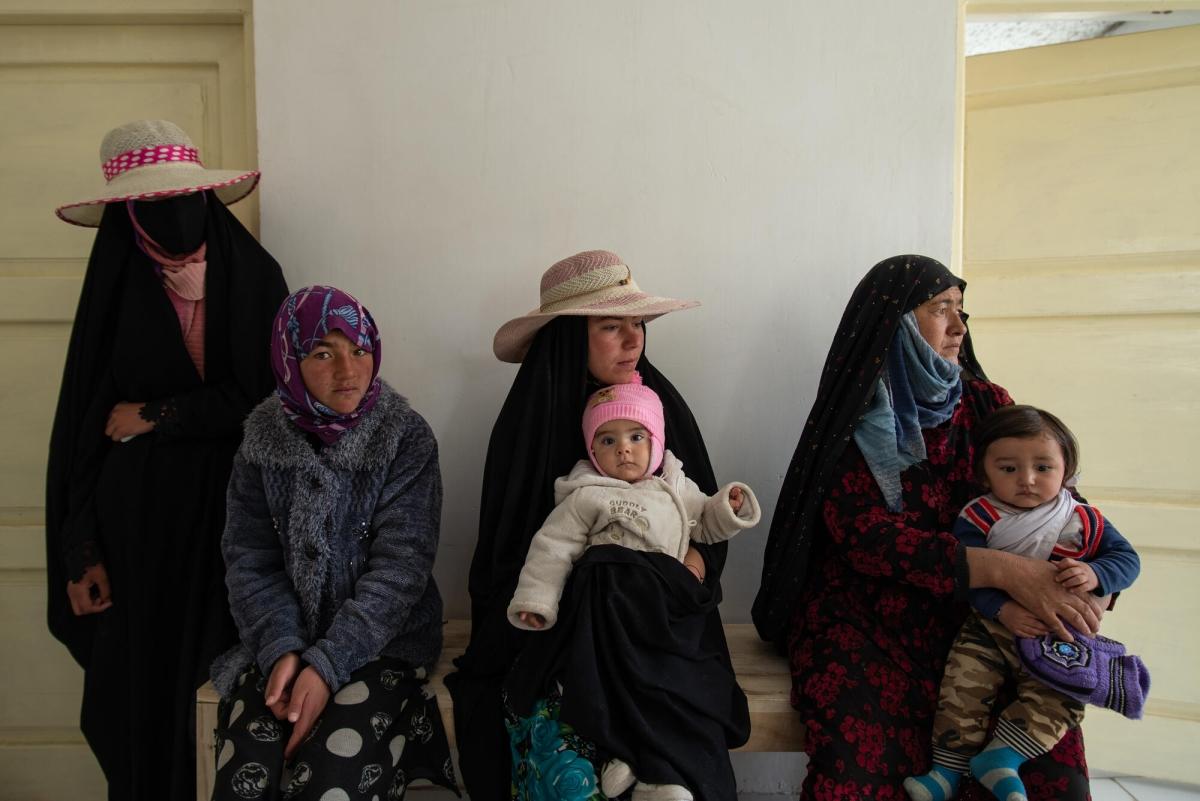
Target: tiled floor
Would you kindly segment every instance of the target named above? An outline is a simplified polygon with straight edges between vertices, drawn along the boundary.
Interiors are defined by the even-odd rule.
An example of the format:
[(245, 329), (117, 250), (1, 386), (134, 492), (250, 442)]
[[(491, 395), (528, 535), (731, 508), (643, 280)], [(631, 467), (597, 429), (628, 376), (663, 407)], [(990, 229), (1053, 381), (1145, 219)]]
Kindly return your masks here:
[[(1144, 779), (1123, 777), (1094, 778), (1091, 785), (1093, 801), (1200, 801), (1200, 785), (1194, 786), (1158, 783)], [(456, 797), (445, 790), (430, 789), (412, 793), (407, 797), (416, 801), (457, 801)], [(794, 801), (795, 795), (757, 794), (744, 794), (739, 796), (739, 801)]]
[(1144, 779), (1123, 777), (1093, 779), (1091, 785), (1093, 801), (1170, 801), (1200, 801), (1200, 786), (1195, 786), (1159, 783)]

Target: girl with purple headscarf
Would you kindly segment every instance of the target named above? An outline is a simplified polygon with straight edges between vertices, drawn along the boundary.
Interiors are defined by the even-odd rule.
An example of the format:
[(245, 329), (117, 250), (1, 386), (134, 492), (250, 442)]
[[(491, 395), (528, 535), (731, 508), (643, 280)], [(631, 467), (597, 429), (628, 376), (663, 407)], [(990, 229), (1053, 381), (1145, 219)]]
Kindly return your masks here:
[[(374, 408), (380, 393), (379, 371), (381, 340), (370, 313), (352, 296), (332, 287), (312, 286), (298, 291), (285, 300), (273, 324), (271, 362), (284, 412), (295, 425), (318, 438), (325, 445), (330, 445)], [(329, 396), (314, 388), (319, 396), (315, 397), (306, 384), (305, 370), (318, 371), (320, 363), (332, 361), (331, 343), (339, 343), (342, 351), (349, 347), (352, 355), (345, 368), (355, 373), (356, 383), (349, 379), (334, 387)], [(369, 379), (361, 374), (369, 370)]]
[(381, 341), (370, 311), (349, 294), (329, 286), (310, 286), (291, 294), (279, 309), (272, 328), (271, 359), (277, 390), (250, 414), (229, 486), (226, 528), (222, 542), (231, 609), (242, 641), (213, 664), (213, 680), (222, 697), (217, 733), (215, 799), (305, 794), (314, 798), (366, 794), (399, 799), (412, 779), (425, 779), (454, 790), (456, 783), (436, 698), (422, 687), (441, 650), (441, 599), (431, 573), (438, 538), (442, 492), (436, 442), (425, 420), (379, 376)]

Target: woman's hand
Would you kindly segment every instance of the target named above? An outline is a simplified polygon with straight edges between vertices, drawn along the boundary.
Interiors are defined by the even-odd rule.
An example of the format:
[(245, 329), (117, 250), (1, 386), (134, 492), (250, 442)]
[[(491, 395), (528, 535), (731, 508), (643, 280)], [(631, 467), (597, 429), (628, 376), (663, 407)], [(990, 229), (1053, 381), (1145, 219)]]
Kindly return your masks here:
[(979, 547), (969, 547), (966, 551), (970, 575), (971, 587), (992, 587), (1003, 590), (1013, 599), (1045, 624), (1051, 632), (1069, 642), (1073, 642), (1073, 638), (1065, 623), (1084, 633), (1095, 634), (1100, 621), (1091, 603), (1081, 595), (1065, 588), (1057, 579), (1059, 572), (1055, 565), (1048, 561), (1032, 559), (996, 550)]
[(115, 405), (110, 413), (105, 429), (105, 435), (117, 442), (152, 431), (155, 424), (140, 417), (140, 411), (145, 404), (141, 402), (120, 402)]
[(1070, 558), (1065, 558), (1053, 563), (1059, 572), (1055, 579), (1065, 587), (1077, 592), (1090, 592), (1098, 587), (1098, 579), (1093, 569), (1089, 564)]
[(1055, 565), (1047, 561), (1035, 560), (1023, 557), (1016, 557), (1017, 561), (1003, 589), (1017, 602), (1048, 626), (1050, 630), (1068, 642), (1073, 642), (1073, 636), (1064, 623), (1084, 633), (1095, 634), (1099, 625), (1099, 620), (1091, 603), (1086, 599), (1064, 587), (1058, 580), (1059, 572)]
[(285, 759), (290, 759), (298, 747), (303, 743), (322, 713), (329, 700), (331, 693), (329, 687), (313, 667), (309, 666), (304, 668), (294, 682), (291, 693), (291, 699), (288, 705), (287, 718), (293, 725), (292, 733), (284, 752)]
[(520, 611), (517, 616), (522, 622), (537, 630), (542, 629), (545, 625), (545, 618), (541, 615), (536, 613), (525, 611)]
[(998, 621), (1015, 636), (1028, 637), (1039, 637), (1048, 633), (1049, 629), (1034, 615), (1014, 601), (1008, 601), (1001, 607), (997, 617)]
[(102, 563), (86, 567), (84, 574), (78, 582), (68, 582), (67, 591), (73, 612), (77, 617), (104, 611), (112, 605), (110, 586), (106, 570)]
[(740, 488), (735, 486), (730, 489), (729, 496), (729, 502), (730, 506), (735, 513), (738, 513), (742, 507), (743, 503), (743, 494)]
[(1098, 596), (1091, 593), (1081, 594), (1092, 607), (1097, 619), (1097, 626), (1102, 619), (1106, 611), (1110, 609), (1113, 598), (1112, 594), (1102, 596)]
[(265, 704), (278, 720), (282, 720), (286, 715), (291, 694), (292, 686), (300, 670), (300, 656), (295, 652), (288, 652), (277, 660), (268, 679), (264, 693)]
[(706, 567), (703, 558), (697, 550), (693, 547), (689, 546), (683, 561), (684, 565), (691, 571), (698, 581), (703, 583), (705, 579)]

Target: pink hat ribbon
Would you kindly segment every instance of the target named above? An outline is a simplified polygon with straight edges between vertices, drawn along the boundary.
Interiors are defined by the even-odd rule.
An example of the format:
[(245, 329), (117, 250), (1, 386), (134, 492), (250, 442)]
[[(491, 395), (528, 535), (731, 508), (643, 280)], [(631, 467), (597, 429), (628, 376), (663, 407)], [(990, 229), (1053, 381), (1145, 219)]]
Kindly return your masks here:
[(121, 153), (103, 163), (102, 168), (106, 181), (110, 181), (118, 175), (129, 170), (152, 164), (166, 162), (188, 162), (203, 166), (196, 148), (177, 144), (165, 144), (146, 147)]

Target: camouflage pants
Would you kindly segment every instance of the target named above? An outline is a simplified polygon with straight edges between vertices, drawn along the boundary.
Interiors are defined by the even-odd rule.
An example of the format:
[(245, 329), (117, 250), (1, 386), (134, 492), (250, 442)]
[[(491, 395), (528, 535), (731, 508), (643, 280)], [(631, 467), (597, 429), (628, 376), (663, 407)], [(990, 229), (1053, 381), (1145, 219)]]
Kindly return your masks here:
[(1040, 683), (1023, 669), (1016, 651), (1014, 637), (1004, 626), (972, 612), (958, 634), (946, 664), (933, 731), (933, 762), (959, 772), (966, 772), (969, 760), (984, 747), (998, 691), (1010, 677), (1016, 685), (1016, 700), (1000, 711), (993, 736), (1030, 760), (1050, 751), (1068, 729), (1077, 726), (1082, 720), (1084, 708), (1082, 704)]

